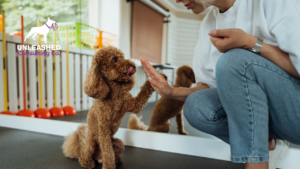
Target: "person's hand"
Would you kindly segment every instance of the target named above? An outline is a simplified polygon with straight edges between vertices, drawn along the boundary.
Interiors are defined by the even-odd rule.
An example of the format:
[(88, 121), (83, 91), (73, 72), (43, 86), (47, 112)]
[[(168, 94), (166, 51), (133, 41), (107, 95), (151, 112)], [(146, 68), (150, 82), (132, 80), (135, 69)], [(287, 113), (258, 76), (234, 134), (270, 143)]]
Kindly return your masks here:
[(222, 30), (213, 30), (209, 32), (209, 34), (211, 38), (210, 39), (213, 44), (218, 50), (219, 52), (224, 53), (232, 49), (237, 48), (250, 49), (254, 47), (257, 41), (257, 38), (251, 35), (244, 32), (243, 30), (239, 29), (226, 29)]
[(162, 96), (164, 97), (168, 97), (171, 95), (172, 91), (173, 88), (169, 85), (166, 79), (159, 73), (156, 70), (146, 59), (142, 58), (140, 58), (140, 60), (144, 69), (144, 71), (147, 77), (149, 82), (150, 82), (154, 90)]

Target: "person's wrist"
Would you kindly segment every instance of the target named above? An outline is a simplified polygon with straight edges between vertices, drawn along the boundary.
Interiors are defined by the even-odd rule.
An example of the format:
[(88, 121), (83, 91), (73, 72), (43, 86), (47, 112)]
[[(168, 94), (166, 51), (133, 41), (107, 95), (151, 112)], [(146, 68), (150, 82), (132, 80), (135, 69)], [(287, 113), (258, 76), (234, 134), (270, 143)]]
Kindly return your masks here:
[(165, 96), (168, 98), (169, 98), (173, 97), (175, 92), (175, 88), (171, 86), (170, 87), (170, 91), (168, 95)]
[(246, 33), (247, 37), (245, 39), (245, 44), (244, 48), (247, 49), (252, 49), (255, 45), (257, 42), (258, 38), (256, 38), (256, 37)]

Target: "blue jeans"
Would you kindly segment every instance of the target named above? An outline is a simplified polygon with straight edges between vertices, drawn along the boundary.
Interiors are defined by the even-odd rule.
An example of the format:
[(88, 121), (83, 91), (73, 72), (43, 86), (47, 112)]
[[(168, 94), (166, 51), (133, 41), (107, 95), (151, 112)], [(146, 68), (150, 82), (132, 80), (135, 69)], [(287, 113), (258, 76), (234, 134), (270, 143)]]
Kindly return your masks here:
[(184, 114), (190, 125), (201, 131), (215, 136), (227, 143), (231, 145), (231, 161), (237, 163), (243, 163), (247, 162), (254, 163), (259, 163), (269, 161), (268, 140), (269, 136), (273, 138), (285, 140), (295, 144), (300, 144), (300, 80), (295, 78), (287, 73), (276, 65), (268, 60), (260, 56), (248, 51), (240, 49), (234, 49), (222, 55), (218, 61), (216, 67), (216, 76), (217, 88), (212, 88), (198, 91), (189, 95), (185, 102), (184, 110)]

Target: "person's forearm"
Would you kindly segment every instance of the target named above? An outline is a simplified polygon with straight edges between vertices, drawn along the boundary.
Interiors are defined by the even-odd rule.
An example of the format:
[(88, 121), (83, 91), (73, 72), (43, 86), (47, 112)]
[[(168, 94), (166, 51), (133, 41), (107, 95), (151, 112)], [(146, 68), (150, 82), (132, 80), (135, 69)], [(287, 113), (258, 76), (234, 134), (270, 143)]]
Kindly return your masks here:
[[(300, 76), (292, 63), (290, 59), (289, 54), (283, 51), (280, 48), (264, 43), (260, 51), (260, 55), (265, 58), (269, 60), (291, 75), (299, 79), (300, 79)], [(253, 36), (252, 35), (249, 41), (248, 40), (250, 46), (248, 47), (252, 48), (255, 44), (257, 40), (257, 38)]]
[(209, 86), (205, 84), (203, 84), (190, 88), (186, 88), (180, 87), (176, 88), (174, 87), (170, 96), (167, 97), (170, 98), (181, 101), (185, 101), (188, 96), (192, 93), (199, 90), (210, 88)]

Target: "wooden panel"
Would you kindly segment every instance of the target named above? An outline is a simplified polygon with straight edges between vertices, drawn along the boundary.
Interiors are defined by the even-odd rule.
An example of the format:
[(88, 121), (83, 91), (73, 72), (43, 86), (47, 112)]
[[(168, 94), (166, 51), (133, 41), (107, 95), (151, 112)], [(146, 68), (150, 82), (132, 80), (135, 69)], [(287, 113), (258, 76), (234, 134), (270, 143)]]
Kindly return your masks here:
[(88, 108), (88, 97), (84, 92), (83, 88), (86, 77), (86, 75), (88, 68), (88, 56), (84, 55), (82, 55), (82, 75), (81, 88), (82, 86), (81, 90), (82, 88), (81, 92), (83, 93), (81, 93), (82, 99), (81, 97), (82, 101), (82, 110), (87, 110)]
[[(22, 57), (24, 56), (20, 55), (19, 55), (17, 56), (18, 60), (18, 64), (19, 70), (18, 69), (19, 78), (18, 76), (19, 83), (18, 87), (19, 93), (19, 102), (20, 110), (23, 110), (24, 109), (23, 100), (23, 74)], [(25, 60), (25, 64), (26, 66), (26, 62)], [(26, 76), (26, 72), (25, 75)], [(26, 81), (26, 77), (25, 78)], [(26, 68), (25, 69), (26, 71)]]
[[(37, 98), (37, 88), (38, 90), (37, 81), (37, 76), (36, 71), (37, 67), (36, 60), (37, 62), (36, 56), (28, 56), (28, 68), (29, 82), (29, 86), (28, 90), (29, 94), (29, 102), (30, 108), (28, 108), (32, 111), (35, 111), (37, 108), (38, 101)], [(34, 51), (28, 51), (31, 52), (36, 52)]]
[(80, 73), (81, 69), (80, 64), (81, 58), (79, 54), (75, 54), (75, 76), (76, 74), (75, 79), (75, 109), (78, 111), (82, 110), (81, 109), (80, 96), (81, 98), (81, 78)]
[[(53, 87), (54, 84), (53, 79), (53, 58), (51, 54), (49, 57), (46, 57), (46, 73), (47, 79), (46, 77), (47, 81), (47, 108), (49, 109), (53, 107), (54, 106)], [(52, 51), (48, 51), (46, 52), (50, 52)]]
[(2, 50), (3, 52), (2, 40), (0, 43), (0, 112), (4, 111), (4, 87), (3, 83), (4, 85), (3, 72), (3, 55)]
[[(94, 100), (92, 97), (88, 97), (88, 109), (91, 108), (92, 104), (93, 104)], [(90, 56), (88, 58), (88, 69), (91, 67), (92, 63), (92, 58), (94, 57)], [(88, 72), (82, 72), (86, 74)]]
[(67, 106), (67, 68), (66, 63), (67, 65), (66, 60), (66, 54), (67, 53), (63, 52), (61, 54), (61, 62), (62, 60), (61, 65), (62, 63), (61, 67), (62, 85), (62, 92), (61, 90), (62, 94), (61, 92), (62, 96), (62, 107)]
[[(39, 99), (41, 99), (42, 99), (42, 102), (43, 105), (41, 106), (44, 108), (46, 108), (46, 89), (45, 74), (46, 69), (45, 66), (46, 66), (45, 63), (45, 56), (43, 55), (41, 55), (41, 64), (42, 64), (41, 68), (41, 72), (40, 73), (39, 66), (38, 64), (38, 72), (40, 76), (41, 73), (42, 77), (42, 81), (41, 82), (39, 77), (38, 78), (38, 82), (41, 83), (42, 85), (42, 98), (41, 97), (40, 92), (39, 95)], [(39, 85), (38, 88), (40, 87), (40, 83)], [(39, 56), (37, 56), (38, 58), (39, 60)], [(43, 50), (42, 52), (44, 52)], [(40, 100), (39, 101), (40, 104)], [(39, 62), (38, 63), (39, 65)]]
[(160, 64), (161, 62), (162, 41), (163, 29), (163, 21), (164, 17), (160, 14), (154, 10), (142, 3), (138, 1), (133, 1), (133, 9), (132, 32), (132, 58), (138, 59), (143, 56), (144, 58), (151, 62)]
[(69, 67), (69, 100), (70, 98), (69, 102), (70, 106), (74, 107), (74, 84), (75, 86), (74, 82), (75, 78), (74, 80), (74, 55), (73, 53), (69, 53), (69, 57), (68, 61)]
[(61, 62), (60, 64), (61, 55), (57, 55), (55, 56), (56, 62), (55, 60), (56, 80), (55, 78), (56, 84), (55, 83), (56, 91), (56, 99), (55, 97), (56, 105), (57, 107), (61, 107), (61, 67), (60, 69)]
[(17, 85), (17, 66), (16, 68), (17, 59), (16, 61), (17, 55), (16, 48), (16, 44), (11, 43), (7, 43), (7, 66), (8, 73), (9, 75), (7, 76), (8, 80), (8, 89), (9, 107), (9, 111), (16, 113), (18, 112), (18, 103), (19, 101), (17, 95), (17, 90), (18, 92)]

